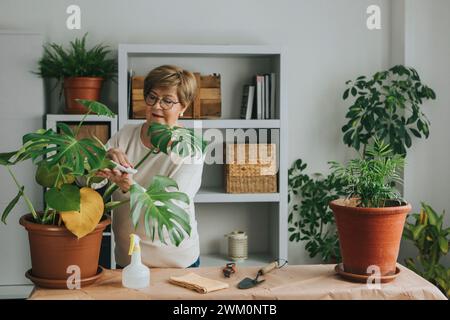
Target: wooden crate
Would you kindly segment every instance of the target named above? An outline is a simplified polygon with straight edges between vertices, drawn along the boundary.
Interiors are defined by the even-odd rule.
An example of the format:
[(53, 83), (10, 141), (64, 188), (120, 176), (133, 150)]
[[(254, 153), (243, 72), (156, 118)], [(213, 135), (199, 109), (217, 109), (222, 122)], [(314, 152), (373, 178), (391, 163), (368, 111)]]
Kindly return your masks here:
[[(109, 139), (110, 131), (109, 125), (104, 123), (94, 123), (84, 122), (80, 129), (76, 138), (78, 139), (89, 138), (97, 137), (102, 143), (106, 144)], [(78, 127), (78, 123), (66, 123), (75, 133), (76, 128)]]
[(270, 193), (277, 192), (276, 144), (228, 144), (225, 146), (226, 162), (224, 165), (224, 175), (225, 189), (227, 193)]
[[(183, 119), (213, 119), (221, 117), (221, 91), (220, 87), (221, 83), (220, 79), (220, 75), (215, 74), (211, 75), (202, 75), (199, 73), (194, 73), (197, 83), (197, 89), (196, 98), (193, 104), (188, 107), (180, 118)], [(147, 105), (145, 103), (143, 92), (145, 77), (139, 76), (132, 77), (131, 108), (131, 118), (136, 119), (144, 119)]]

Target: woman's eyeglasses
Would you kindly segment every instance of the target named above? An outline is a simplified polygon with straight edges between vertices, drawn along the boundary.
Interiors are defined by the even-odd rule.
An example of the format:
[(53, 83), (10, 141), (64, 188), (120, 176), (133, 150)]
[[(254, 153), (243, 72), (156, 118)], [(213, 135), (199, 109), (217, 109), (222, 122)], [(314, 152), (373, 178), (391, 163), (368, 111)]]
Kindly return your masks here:
[(172, 109), (173, 105), (174, 105), (180, 102), (178, 101), (172, 101), (171, 99), (167, 98), (161, 98), (151, 93), (150, 93), (145, 100), (148, 105), (153, 107), (154, 106), (155, 106), (157, 102), (160, 102), (160, 105), (163, 110), (168, 110)]

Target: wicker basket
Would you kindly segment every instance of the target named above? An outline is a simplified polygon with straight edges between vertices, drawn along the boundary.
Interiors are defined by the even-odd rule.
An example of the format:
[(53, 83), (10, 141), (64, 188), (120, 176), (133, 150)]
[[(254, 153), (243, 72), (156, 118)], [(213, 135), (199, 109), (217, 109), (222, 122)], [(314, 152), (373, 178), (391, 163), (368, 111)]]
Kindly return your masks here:
[(227, 144), (225, 149), (226, 159), (226, 164), (224, 165), (225, 185), (225, 189), (227, 193), (273, 193), (277, 191), (276, 156), (276, 144)]

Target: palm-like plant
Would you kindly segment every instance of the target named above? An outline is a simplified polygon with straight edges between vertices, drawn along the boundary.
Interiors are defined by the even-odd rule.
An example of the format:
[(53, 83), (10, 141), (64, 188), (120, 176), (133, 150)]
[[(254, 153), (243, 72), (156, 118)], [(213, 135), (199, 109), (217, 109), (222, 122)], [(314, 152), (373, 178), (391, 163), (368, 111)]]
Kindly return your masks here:
[[(156, 227), (160, 239), (165, 243), (163, 235), (164, 229), (168, 232), (171, 242), (178, 246), (185, 237), (184, 232), (190, 235), (189, 215), (173, 201), (177, 200), (189, 204), (189, 199), (186, 194), (176, 191), (166, 191), (168, 187), (179, 188), (174, 180), (163, 176), (155, 176), (147, 190), (136, 183), (130, 190), (130, 200), (120, 201), (110, 201), (110, 196), (118, 187), (114, 184), (110, 185), (102, 199), (91, 187), (104, 178), (94, 176), (99, 169), (115, 167), (113, 163), (106, 157), (106, 148), (98, 138), (76, 139), (78, 132), (86, 116), (92, 112), (102, 116), (114, 117), (114, 113), (101, 103), (87, 100), (77, 100), (89, 110), (85, 115), (74, 132), (66, 124), (58, 123), (61, 133), (43, 129), (24, 135), (22, 147), (17, 151), (0, 154), (0, 164), (6, 167), (19, 189), (18, 193), (2, 213), (2, 221), (6, 223), (7, 217), (22, 196), (30, 210), (36, 223), (47, 224), (54, 223), (58, 214), (68, 229), (79, 237), (83, 236), (93, 230), (105, 212), (131, 201), (131, 217), (136, 228), (143, 210), (147, 233), (154, 238)], [(160, 124), (152, 124), (149, 129), (152, 143), (155, 147), (136, 165), (137, 169), (151, 153), (163, 152), (169, 155), (173, 153), (180, 157), (196, 156), (203, 153), (206, 146), (205, 142), (194, 134), (192, 130), (178, 127), (171, 127)], [(10, 166), (30, 158), (37, 166), (36, 181), (43, 186), (49, 188), (45, 193), (46, 206), (43, 214), (38, 214), (10, 168)], [(84, 214), (81, 209), (83, 202), (102, 202), (96, 206), (93, 214)], [(79, 213), (78, 218), (87, 220), (90, 227), (86, 228), (86, 221), (77, 221), (78, 225), (73, 223), (73, 214)], [(78, 178), (84, 177), (87, 185), (80, 185)]]
[(383, 207), (394, 201), (402, 202), (400, 194), (394, 187), (396, 183), (403, 183), (398, 171), (404, 166), (405, 161), (403, 156), (397, 154), (393, 155), (389, 145), (375, 138), (374, 145), (368, 148), (365, 153), (365, 158), (352, 160), (345, 166), (335, 162), (329, 162), (334, 175), (339, 178), (344, 182), (344, 192), (348, 198), (357, 198), (361, 207)]

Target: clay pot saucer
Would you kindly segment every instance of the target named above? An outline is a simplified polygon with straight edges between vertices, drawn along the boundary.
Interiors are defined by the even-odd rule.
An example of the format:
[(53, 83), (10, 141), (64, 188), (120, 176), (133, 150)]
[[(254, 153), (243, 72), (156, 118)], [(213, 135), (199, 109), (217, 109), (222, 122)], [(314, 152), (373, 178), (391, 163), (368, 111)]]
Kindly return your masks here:
[[(342, 277), (353, 282), (366, 283), (370, 277), (371, 282), (376, 279), (373, 275), (366, 275), (356, 274), (344, 271), (344, 268), (342, 263), (340, 263), (335, 266), (335, 270), (337, 274), (338, 274)], [(396, 269), (395, 274), (382, 276), (380, 278), (380, 282), (383, 283), (387, 283), (392, 281), (397, 277), (401, 270), (396, 265)]]
[[(32, 275), (32, 269), (30, 269), (26, 272), (25, 276), (33, 282), (37, 286), (45, 288), (58, 289), (67, 289), (67, 279), (51, 279), (39, 278)], [(81, 278), (80, 284), (81, 289), (86, 286), (90, 285), (95, 282), (99, 278), (100, 278), (104, 271), (103, 267), (98, 266), (97, 272), (94, 276), (82, 279)]]

